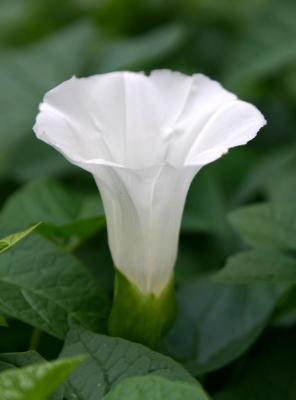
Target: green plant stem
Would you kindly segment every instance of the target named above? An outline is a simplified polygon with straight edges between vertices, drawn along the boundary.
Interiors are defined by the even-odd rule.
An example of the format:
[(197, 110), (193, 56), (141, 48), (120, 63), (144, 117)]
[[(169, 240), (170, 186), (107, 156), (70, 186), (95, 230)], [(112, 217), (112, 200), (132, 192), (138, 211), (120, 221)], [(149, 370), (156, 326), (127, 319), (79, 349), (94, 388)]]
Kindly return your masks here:
[(174, 275), (163, 290), (158, 296), (152, 293), (143, 293), (120, 272), (116, 269), (113, 305), (109, 320), (109, 335), (122, 337), (135, 342), (141, 343), (151, 348), (157, 348), (162, 337), (170, 327), (175, 318), (176, 310), (176, 303), (174, 285)]
[(29, 348), (30, 350), (34, 350), (37, 351), (40, 343), (40, 340), (42, 332), (39, 329), (35, 328), (34, 328), (31, 336)]

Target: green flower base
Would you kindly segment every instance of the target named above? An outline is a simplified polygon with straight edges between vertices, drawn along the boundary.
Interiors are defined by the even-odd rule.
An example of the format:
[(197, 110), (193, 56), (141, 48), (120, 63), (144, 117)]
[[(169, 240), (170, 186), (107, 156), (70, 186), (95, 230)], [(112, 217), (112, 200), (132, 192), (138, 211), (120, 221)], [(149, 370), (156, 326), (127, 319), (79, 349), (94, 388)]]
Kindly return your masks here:
[(165, 288), (159, 295), (151, 294), (144, 294), (120, 272), (116, 270), (113, 305), (109, 319), (109, 334), (112, 336), (122, 337), (131, 341), (141, 343), (153, 349), (157, 348), (163, 335), (167, 332), (175, 318), (176, 312), (176, 302), (174, 284), (174, 275), (170, 280)]

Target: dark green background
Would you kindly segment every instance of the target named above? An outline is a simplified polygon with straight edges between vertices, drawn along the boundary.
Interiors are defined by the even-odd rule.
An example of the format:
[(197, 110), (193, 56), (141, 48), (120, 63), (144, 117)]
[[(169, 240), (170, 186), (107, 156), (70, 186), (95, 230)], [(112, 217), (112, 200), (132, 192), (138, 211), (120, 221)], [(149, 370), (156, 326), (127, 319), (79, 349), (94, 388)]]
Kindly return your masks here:
[[(4, 207), (0, 217), (0, 237), (40, 220), (62, 225), (54, 209), (55, 197), (48, 199), (46, 189), (55, 179), (65, 191), (60, 202), (71, 209), (71, 192), (79, 192), (84, 197), (96, 197), (96, 188), (91, 176), (69, 164), (57, 153), (34, 137), (32, 129), (38, 105), (46, 91), (72, 75), (83, 76), (117, 70), (149, 70), (157, 68), (171, 68), (187, 73), (201, 72), (220, 82), (243, 99), (252, 102), (262, 111), (268, 122), (256, 139), (246, 146), (231, 150), (229, 154), (201, 171), (195, 179), (188, 197), (183, 221), (177, 269), (177, 285), (183, 306), (186, 311), (186, 295), (182, 294), (189, 283), (193, 294), (189, 299), (195, 306), (186, 313), (198, 321), (193, 334), (187, 336), (187, 322), (179, 321), (171, 335), (163, 344), (163, 349), (180, 360), (203, 381), (206, 388), (219, 400), (296, 399), (295, 372), (295, 316), (296, 300), (292, 285), (291, 293), (271, 307), (269, 303), (261, 307), (270, 294), (270, 290), (263, 287), (230, 286), (225, 307), (228, 318), (222, 319), (225, 310), (212, 307), (221, 301), (220, 288), (209, 287), (199, 278), (223, 267), (228, 257), (250, 247), (263, 247), (271, 263), (278, 255), (269, 252), (281, 249), (295, 261), (296, 240), (296, 4), (293, 0), (81, 0), (0, 0), (0, 205)], [(69, 247), (93, 272), (111, 295), (112, 291), (112, 263), (107, 246), (105, 229), (97, 220), (83, 242)], [(190, 343), (180, 350), (178, 340), (189, 341), (196, 335), (205, 346), (220, 346), (234, 326), (240, 331), (242, 323), (257, 318), (260, 323), (231, 342), (227, 351), (209, 366), (206, 351), (200, 350), (206, 359), (192, 362), (192, 350)], [(0, 351), (25, 351), (29, 346), (32, 327), (11, 318), (9, 329), (1, 329)], [(245, 205), (264, 202), (276, 208), (268, 214), (242, 215), (238, 211), (229, 219), (229, 213)], [(46, 357), (56, 356), (61, 343), (44, 334), (39, 349)], [(30, 191), (9, 211), (10, 197), (35, 181), (44, 189)], [(206, 322), (202, 330), (203, 317), (202, 306), (211, 299), (209, 310), (216, 315), (215, 323)], [(62, 215), (66, 224), (80, 218), (71, 210)], [(246, 310), (250, 296), (252, 300), (248, 316)], [(293, 281), (289, 278), (282, 279), (285, 284)], [(87, 217), (95, 213), (85, 210)], [(60, 241), (67, 234), (58, 234)], [(55, 235), (48, 229), (46, 236)], [(45, 206), (40, 207), (42, 195)]]

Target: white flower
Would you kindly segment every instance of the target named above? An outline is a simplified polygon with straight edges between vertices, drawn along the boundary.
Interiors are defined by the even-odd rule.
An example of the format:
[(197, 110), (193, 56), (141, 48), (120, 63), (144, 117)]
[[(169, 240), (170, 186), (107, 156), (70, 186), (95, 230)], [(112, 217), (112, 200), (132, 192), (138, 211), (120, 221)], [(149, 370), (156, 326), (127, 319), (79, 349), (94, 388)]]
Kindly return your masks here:
[(57, 149), (72, 163), (92, 173), (100, 191), (106, 212), (109, 244), (115, 266), (144, 293), (159, 294), (166, 285), (171, 277), (177, 253), (179, 231), (186, 195), (194, 175), (205, 165), (219, 158), (230, 148), (247, 143), (265, 123), (264, 117), (254, 106), (240, 100), (234, 95), (222, 88), (220, 84), (200, 74), (189, 76), (167, 70), (157, 70), (147, 76), (142, 73), (118, 72), (78, 79), (74, 77), (48, 92), (43, 99), (34, 129), (37, 137)]

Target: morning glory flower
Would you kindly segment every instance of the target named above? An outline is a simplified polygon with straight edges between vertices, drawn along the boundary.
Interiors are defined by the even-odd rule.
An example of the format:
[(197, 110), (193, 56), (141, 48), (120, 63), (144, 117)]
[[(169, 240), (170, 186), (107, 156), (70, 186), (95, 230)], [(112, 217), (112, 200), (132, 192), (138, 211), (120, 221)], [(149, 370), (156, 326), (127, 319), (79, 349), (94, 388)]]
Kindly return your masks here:
[(256, 136), (257, 131), (266, 123), (264, 117), (254, 106), (239, 99), (216, 82), (200, 74), (189, 76), (167, 70), (156, 70), (147, 77), (144, 73), (116, 72), (78, 79), (74, 77), (51, 90), (44, 97), (34, 128), (37, 137), (55, 148), (71, 162), (92, 174), (99, 189), (103, 202), (107, 220), (108, 238), (114, 264), (119, 271), (144, 294), (160, 295), (171, 278), (177, 254), (179, 232), (185, 200), (192, 179), (201, 168), (219, 158), (232, 147), (245, 144)]

